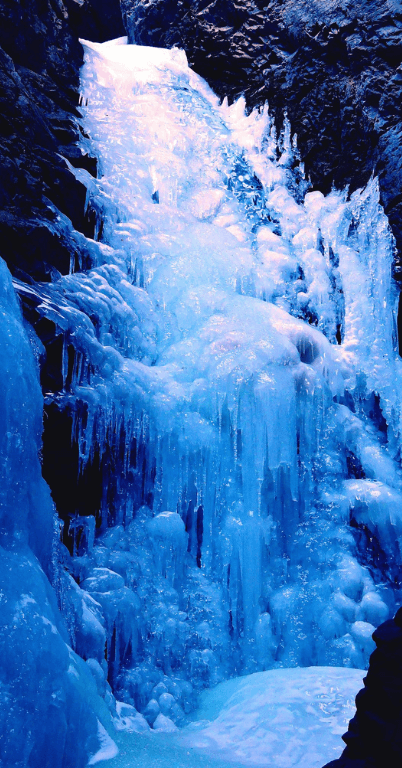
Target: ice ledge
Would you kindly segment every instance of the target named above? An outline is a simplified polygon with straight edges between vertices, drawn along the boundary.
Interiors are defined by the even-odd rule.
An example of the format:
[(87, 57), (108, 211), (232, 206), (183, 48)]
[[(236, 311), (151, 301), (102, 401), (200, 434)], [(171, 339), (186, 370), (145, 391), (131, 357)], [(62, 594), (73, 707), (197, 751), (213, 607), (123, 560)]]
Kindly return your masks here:
[(188, 70), (188, 63), (186, 54), (184, 50), (177, 48), (167, 49), (148, 46), (142, 46), (128, 43), (128, 37), (121, 37), (104, 43), (96, 43), (80, 38), (80, 42), (85, 48), (93, 50), (100, 54), (103, 58), (116, 63), (123, 63), (129, 68), (141, 69), (150, 65), (158, 67), (173, 67)]

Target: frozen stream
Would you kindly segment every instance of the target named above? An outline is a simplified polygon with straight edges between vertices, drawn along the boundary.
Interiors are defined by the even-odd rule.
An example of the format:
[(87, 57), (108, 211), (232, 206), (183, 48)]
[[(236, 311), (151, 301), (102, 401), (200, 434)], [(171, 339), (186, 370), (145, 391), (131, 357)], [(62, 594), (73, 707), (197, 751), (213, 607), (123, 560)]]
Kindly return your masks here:
[(354, 711), (354, 697), (361, 686), (364, 673), (360, 669), (318, 668), (274, 670), (231, 680), (203, 693), (199, 708), (194, 715), (194, 722), (179, 732), (168, 734), (131, 734), (125, 731), (117, 740), (120, 754), (113, 760), (98, 764), (110, 768), (202, 768), (238, 768), (245, 765), (257, 768), (321, 768), (327, 762), (339, 756), (341, 749), (340, 737)]

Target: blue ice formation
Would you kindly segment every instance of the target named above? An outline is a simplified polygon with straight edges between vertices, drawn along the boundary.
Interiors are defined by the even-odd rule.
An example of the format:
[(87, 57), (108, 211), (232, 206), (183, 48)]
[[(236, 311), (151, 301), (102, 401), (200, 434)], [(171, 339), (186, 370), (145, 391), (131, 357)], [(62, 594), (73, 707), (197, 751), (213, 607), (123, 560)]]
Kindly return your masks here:
[[(6, 263), (0, 258), (0, 333), (1, 337), (0, 380), (1, 406), (0, 413), (0, 649), (0, 684), (2, 699), (0, 734), (0, 764), (5, 767), (18, 766), (69, 768), (87, 764), (88, 758), (115, 753), (114, 744), (107, 731), (113, 732), (112, 719), (103, 699), (98, 695), (93, 676), (85, 663), (69, 646), (68, 634), (57, 604), (56, 594), (50, 583), (56, 581), (57, 573), (54, 510), (48, 487), (42, 478), (39, 457), (41, 445), (43, 399), (39, 384), (38, 368)], [(33, 348), (40, 352), (38, 339), (32, 339)]]
[[(40, 682), (37, 717), (64, 717), (66, 741), (75, 729), (83, 752), (95, 762), (97, 746), (85, 746), (86, 734), (102, 728), (104, 753), (114, 748), (107, 736), (112, 720), (116, 728), (171, 730), (182, 724), (194, 705), (196, 691), (232, 676), (273, 668), (318, 665), (365, 667), (373, 646), (371, 633), (400, 599), (394, 584), (402, 537), (402, 477), (400, 467), (400, 363), (396, 348), (395, 312), (397, 293), (392, 281), (393, 243), (375, 179), (349, 198), (347, 192), (310, 192), (288, 122), (278, 137), (267, 108), (246, 115), (244, 101), (221, 105), (204, 81), (188, 68), (184, 52), (127, 45), (124, 39), (101, 45), (86, 42), (82, 82), (82, 120), (91, 150), (99, 157), (100, 175), (96, 181), (85, 170), (71, 169), (88, 187), (88, 205), (98, 214), (98, 241), (86, 241), (94, 267), (27, 290), (34, 292), (39, 314), (55, 324), (64, 343), (63, 390), (46, 399), (72, 411), (81, 471), (108, 452), (114, 455), (114, 499), (105, 487), (98, 517), (70, 514), (71, 555), (52, 537), (53, 509), (39, 466), (42, 403), (35, 365), (8, 277), (4, 301), (11, 349), (3, 356), (6, 415), (2, 459), (7, 473), (2, 487), (12, 493), (4, 526), (5, 553), (19, 573), (6, 590), (16, 623), (15, 659), (31, 653), (38, 675), (25, 676), (6, 667), (4, 679), (20, 680), (15, 696), (25, 717)], [(61, 615), (39, 563), (46, 568), (58, 598)], [(63, 765), (60, 747), (55, 746), (54, 766)], [(74, 347), (73, 366), (67, 349)]]

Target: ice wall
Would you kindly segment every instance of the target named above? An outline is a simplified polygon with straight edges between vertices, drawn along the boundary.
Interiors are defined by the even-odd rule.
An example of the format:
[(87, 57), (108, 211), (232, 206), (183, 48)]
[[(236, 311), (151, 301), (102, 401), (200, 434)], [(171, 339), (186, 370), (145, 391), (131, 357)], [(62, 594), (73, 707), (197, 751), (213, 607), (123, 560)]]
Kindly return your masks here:
[(349, 198), (346, 192), (310, 193), (288, 122), (278, 137), (267, 108), (246, 117), (243, 102), (220, 104), (203, 80), (189, 70), (183, 51), (128, 46), (124, 39), (101, 45), (86, 43), (82, 77), (83, 126), (101, 167), (98, 181), (82, 170), (74, 171), (88, 186), (88, 204), (98, 215), (98, 241), (87, 241), (94, 268), (30, 290), (38, 313), (54, 323), (63, 341), (63, 386), (46, 400), (74, 413), (73, 437), (79, 448), (80, 472), (97, 462), (106, 462), (113, 482), (105, 486), (97, 518), (71, 514), (68, 533), (73, 556), (64, 555), (73, 580), (62, 574), (59, 587), (75, 648), (97, 676), (106, 656), (110, 684), (122, 700), (143, 712), (152, 727), (169, 728), (181, 722), (193, 703), (193, 689), (214, 684), (228, 676), (278, 666), (326, 664), (363, 667), (372, 648), (371, 633), (398, 600), (401, 522), (399, 367), (394, 326), (396, 293), (391, 278), (393, 244), (375, 180)]
[[(58, 565), (55, 555), (54, 510), (48, 487), (42, 478), (39, 456), (41, 446), (43, 401), (38, 378), (38, 362), (34, 357), (6, 263), (0, 259), (0, 473), (0, 685), (2, 700), (0, 723), (0, 764), (9, 768), (78, 767), (86, 765), (89, 759), (113, 753), (114, 745), (105, 728), (112, 730), (112, 721), (104, 702), (97, 693), (95, 682), (86, 664), (69, 648), (67, 631), (57, 605), (56, 594), (49, 581), (56, 582)], [(41, 351), (39, 341), (31, 331), (33, 348), (38, 357)]]

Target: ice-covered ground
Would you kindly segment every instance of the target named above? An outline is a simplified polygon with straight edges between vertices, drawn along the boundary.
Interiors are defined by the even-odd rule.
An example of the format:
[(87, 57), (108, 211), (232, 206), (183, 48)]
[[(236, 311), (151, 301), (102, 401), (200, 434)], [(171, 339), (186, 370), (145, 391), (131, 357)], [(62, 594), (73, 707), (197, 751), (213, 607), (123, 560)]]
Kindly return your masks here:
[(209, 768), (234, 768), (246, 765), (255, 768), (321, 768), (327, 762), (339, 756), (341, 749), (340, 739), (354, 710), (354, 697), (362, 685), (363, 671), (340, 668), (316, 668), (273, 670), (227, 681), (210, 690), (204, 691), (192, 724), (178, 732), (165, 734), (151, 732), (146, 735), (123, 733), (118, 740), (120, 751), (115, 760), (101, 764), (110, 768)]

